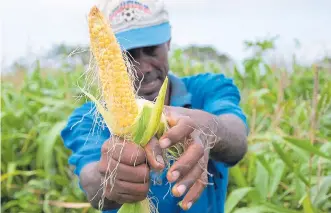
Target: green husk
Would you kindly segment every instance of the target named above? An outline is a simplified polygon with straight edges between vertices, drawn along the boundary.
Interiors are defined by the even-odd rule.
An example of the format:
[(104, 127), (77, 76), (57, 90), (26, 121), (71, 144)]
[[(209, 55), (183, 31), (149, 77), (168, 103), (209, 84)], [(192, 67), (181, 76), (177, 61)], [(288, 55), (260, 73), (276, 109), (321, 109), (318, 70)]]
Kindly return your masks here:
[[(167, 129), (168, 127), (166, 119), (163, 115), (163, 111), (164, 105), (167, 89), (168, 81), (168, 77), (166, 77), (160, 90), (157, 99), (155, 103), (142, 99), (137, 99), (138, 105), (140, 105), (142, 108), (135, 122), (132, 126), (131, 131), (131, 135), (128, 135), (133, 142), (143, 147), (147, 145), (151, 138), (155, 136), (159, 139)], [(121, 207), (118, 212), (121, 213), (150, 213), (151, 211), (149, 200), (147, 198), (144, 200), (139, 202), (133, 203), (124, 203)], [(102, 115), (105, 120), (106, 124), (110, 124), (110, 116), (108, 111), (101, 105), (93, 95), (83, 90), (82, 90), (84, 94), (92, 100), (96, 105), (97, 111)]]
[(151, 211), (149, 200), (147, 198), (142, 201), (133, 203), (124, 203), (119, 210), (118, 213), (150, 213)]
[[(166, 96), (168, 81), (168, 77), (166, 77), (160, 90), (155, 105), (150, 102), (142, 99), (138, 100), (144, 102), (142, 111), (139, 115), (138, 120), (135, 125), (135, 129), (133, 131), (133, 141), (143, 147), (150, 141), (150, 139), (158, 133), (158, 135), (162, 135), (166, 129), (166, 120), (164, 120), (160, 126), (163, 111), (165, 98)], [(161, 125), (162, 132), (158, 131)]]
[[(130, 129), (131, 134), (126, 135), (126, 139), (128, 137), (134, 142), (144, 147), (153, 136), (161, 137), (168, 127), (167, 122), (163, 114), (164, 103), (167, 91), (168, 77), (166, 77), (160, 90), (155, 104), (150, 101), (142, 99), (137, 99), (138, 105), (140, 105), (142, 108), (138, 115), (138, 117), (135, 122)], [(111, 123), (112, 123), (110, 114), (100, 103), (93, 95), (82, 89), (81, 89), (84, 94), (96, 105), (97, 110), (102, 116), (111, 131)]]
[[(163, 111), (167, 88), (168, 78), (166, 78), (160, 90), (155, 104), (150, 104), (151, 102), (143, 101), (147, 104), (143, 104), (143, 108), (135, 125), (136, 129), (133, 130), (133, 141), (143, 147), (147, 145), (151, 138), (157, 134), (162, 135), (166, 129), (166, 124), (164, 121), (160, 126)], [(147, 198), (142, 201), (134, 203), (127, 203), (123, 204), (119, 210), (119, 213), (150, 213), (151, 211), (149, 200)]]

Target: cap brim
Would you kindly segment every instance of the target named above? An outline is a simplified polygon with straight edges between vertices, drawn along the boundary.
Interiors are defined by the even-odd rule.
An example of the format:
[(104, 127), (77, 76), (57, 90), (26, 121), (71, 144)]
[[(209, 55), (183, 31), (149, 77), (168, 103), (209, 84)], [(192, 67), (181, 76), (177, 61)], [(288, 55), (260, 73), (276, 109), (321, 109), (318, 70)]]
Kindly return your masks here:
[(149, 27), (141, 28), (134, 29), (118, 33), (115, 35), (120, 45), (122, 50), (128, 50), (141, 47), (148, 46), (158, 45), (166, 42), (170, 40), (171, 36), (171, 28), (169, 22), (168, 22), (158, 25)]

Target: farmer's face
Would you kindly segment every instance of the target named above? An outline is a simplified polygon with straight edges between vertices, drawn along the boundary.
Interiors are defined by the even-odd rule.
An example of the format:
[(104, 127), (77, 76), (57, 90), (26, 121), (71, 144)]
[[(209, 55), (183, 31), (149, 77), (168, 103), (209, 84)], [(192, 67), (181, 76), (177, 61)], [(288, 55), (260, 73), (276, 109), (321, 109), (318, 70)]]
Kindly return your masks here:
[(155, 46), (151, 46), (129, 50), (127, 54), (131, 62), (132, 66), (136, 73), (135, 88), (138, 89), (138, 95), (148, 100), (153, 101), (157, 96), (162, 84), (166, 77), (168, 73), (169, 64), (168, 63), (168, 54), (170, 42), (168, 42)]

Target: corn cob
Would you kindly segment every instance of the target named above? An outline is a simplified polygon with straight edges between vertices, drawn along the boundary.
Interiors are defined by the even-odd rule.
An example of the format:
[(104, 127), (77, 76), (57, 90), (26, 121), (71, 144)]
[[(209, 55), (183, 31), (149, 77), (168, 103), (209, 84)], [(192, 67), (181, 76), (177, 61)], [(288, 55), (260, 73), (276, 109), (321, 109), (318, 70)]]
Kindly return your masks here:
[[(143, 146), (157, 131), (162, 118), (163, 127), (166, 123), (165, 119), (162, 114), (168, 78), (166, 78), (162, 86), (155, 104), (147, 100), (135, 97), (133, 86), (118, 43), (109, 25), (109, 22), (104, 17), (98, 8), (94, 6), (91, 10), (88, 17), (91, 49), (99, 67), (99, 73), (103, 96), (107, 107), (103, 107), (94, 96), (86, 92), (84, 93), (96, 103), (98, 111), (104, 118), (107, 125), (113, 134), (120, 136), (126, 136)], [(143, 132), (146, 134), (139, 134)]]
[[(161, 136), (167, 130), (168, 126), (165, 118), (163, 114), (163, 109), (167, 88), (168, 78), (166, 78), (159, 92), (156, 102), (154, 103), (147, 100), (135, 97), (133, 86), (121, 52), (120, 47), (110, 27), (110, 23), (104, 17), (97, 7), (95, 6), (91, 9), (88, 17), (91, 49), (98, 65), (102, 91), (106, 106), (101, 105), (93, 95), (85, 91), (83, 91), (95, 104), (97, 109), (104, 119), (112, 134), (124, 137), (132, 141), (141, 146), (145, 146), (154, 135)], [(136, 213), (149, 213), (151, 210), (147, 197), (145, 200), (135, 203), (124, 203), (118, 213), (138, 212)]]
[[(138, 107), (135, 98), (134, 90), (129, 77), (126, 66), (121, 54), (119, 46), (114, 35), (108, 25), (107, 21), (97, 8), (93, 6), (88, 17), (89, 30), (91, 45), (91, 49), (97, 62), (103, 94), (108, 111), (109, 119), (109, 125), (113, 133), (120, 135), (127, 133), (127, 127), (133, 123), (138, 114)], [(112, 123), (116, 121), (116, 125)]]

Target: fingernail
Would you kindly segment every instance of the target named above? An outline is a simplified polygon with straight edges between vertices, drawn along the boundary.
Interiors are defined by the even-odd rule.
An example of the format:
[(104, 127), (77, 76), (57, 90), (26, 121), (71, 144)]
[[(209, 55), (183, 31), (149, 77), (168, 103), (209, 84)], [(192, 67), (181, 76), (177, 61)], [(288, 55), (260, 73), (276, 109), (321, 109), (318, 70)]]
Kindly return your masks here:
[(178, 178), (180, 174), (178, 171), (174, 171), (171, 173), (173, 178), (174, 178), (174, 180), (175, 182)]
[(185, 185), (181, 185), (177, 187), (177, 191), (178, 191), (180, 196), (183, 195), (184, 191), (185, 193), (186, 187)]
[(161, 155), (157, 155), (156, 158), (157, 162), (161, 163), (160, 164), (164, 165), (164, 161), (162, 156)]
[(192, 202), (188, 202), (190, 203), (187, 203), (187, 209), (190, 209), (192, 205)]
[(167, 138), (160, 140), (160, 147), (164, 149), (165, 147), (166, 149), (169, 145), (170, 147), (171, 141)]

